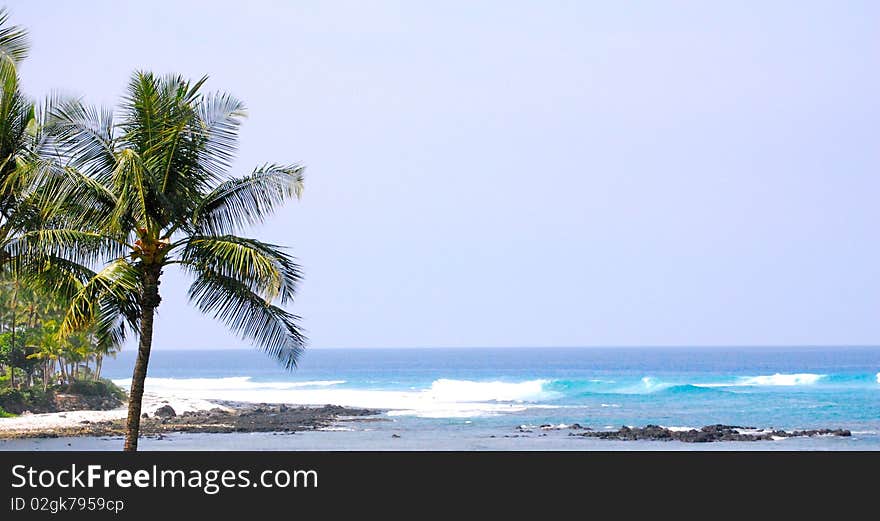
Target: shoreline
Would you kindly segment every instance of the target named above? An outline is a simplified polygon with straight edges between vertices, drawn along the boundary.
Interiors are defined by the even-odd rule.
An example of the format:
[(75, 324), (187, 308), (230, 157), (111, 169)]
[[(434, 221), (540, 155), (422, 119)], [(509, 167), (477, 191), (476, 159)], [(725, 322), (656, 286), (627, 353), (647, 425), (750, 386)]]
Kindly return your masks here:
[[(387, 410), (329, 405), (302, 405), (185, 398), (145, 393), (140, 436), (161, 439), (170, 434), (210, 434), (255, 433), (288, 434), (307, 431), (333, 431), (343, 422), (395, 422), (381, 415)], [(517, 426), (508, 434), (498, 433), (487, 435), (488, 439), (543, 437), (552, 432), (574, 438), (624, 442), (647, 441), (676, 441), (688, 444), (723, 444), (733, 442), (777, 441), (781, 439), (827, 437), (849, 438), (853, 435), (849, 429), (827, 428), (800, 430), (788, 430), (716, 424), (694, 429), (647, 425), (643, 427), (623, 426), (614, 430), (598, 430), (576, 424)], [(0, 440), (60, 438), (103, 438), (124, 436), (127, 408), (123, 406), (108, 410), (75, 410), (64, 412), (29, 414), (0, 419)]]
[[(140, 436), (160, 436), (173, 433), (285, 432), (289, 433), (326, 428), (348, 418), (364, 421), (383, 412), (377, 409), (354, 408), (331, 405), (318, 406), (237, 402), (160, 396), (145, 392)], [(61, 412), (19, 415), (15, 417), (0, 419), (0, 439), (121, 436), (125, 434), (126, 406), (108, 410), (76, 410)]]

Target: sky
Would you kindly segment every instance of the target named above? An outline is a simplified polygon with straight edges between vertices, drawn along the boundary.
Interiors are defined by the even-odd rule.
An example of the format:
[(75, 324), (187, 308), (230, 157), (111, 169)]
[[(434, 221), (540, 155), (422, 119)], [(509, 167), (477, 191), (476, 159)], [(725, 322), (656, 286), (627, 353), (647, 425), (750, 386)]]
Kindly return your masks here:
[[(7, 1), (14, 22), (30, 28), (33, 52), (20, 69), (25, 90), (37, 99), (57, 90), (103, 106), (117, 103), (134, 69), (209, 78), (208, 89), (232, 92), (250, 108), (233, 173), (244, 174), (263, 162), (301, 162), (307, 166), (305, 194), (252, 234), (291, 247), (306, 276), (292, 311), (301, 316), (312, 347), (767, 345), (880, 344), (880, 18), (879, 2), (823, 2), (353, 1)], [(187, 305), (185, 276), (166, 272), (153, 349), (242, 347), (249, 345)]]

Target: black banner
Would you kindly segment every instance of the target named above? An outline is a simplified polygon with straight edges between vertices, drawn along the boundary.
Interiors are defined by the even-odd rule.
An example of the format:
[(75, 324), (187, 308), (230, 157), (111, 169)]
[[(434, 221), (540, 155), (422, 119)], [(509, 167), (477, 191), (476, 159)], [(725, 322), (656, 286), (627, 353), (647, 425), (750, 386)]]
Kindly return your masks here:
[(589, 511), (599, 506), (648, 512), (694, 498), (716, 500), (715, 506), (751, 504), (808, 506), (820, 502), (838, 501), (843, 509), (874, 498), (880, 453), (742, 452), (237, 452), (144, 452), (132, 454), (97, 452), (0, 452), (0, 486), (4, 494), (0, 519), (139, 519), (146, 515), (181, 519), (187, 516), (262, 516), (269, 512), (303, 512), (306, 508), (338, 514), (393, 511), (413, 502), (433, 511), (452, 511), (472, 505), (492, 506), (494, 512), (522, 512), (522, 508)]

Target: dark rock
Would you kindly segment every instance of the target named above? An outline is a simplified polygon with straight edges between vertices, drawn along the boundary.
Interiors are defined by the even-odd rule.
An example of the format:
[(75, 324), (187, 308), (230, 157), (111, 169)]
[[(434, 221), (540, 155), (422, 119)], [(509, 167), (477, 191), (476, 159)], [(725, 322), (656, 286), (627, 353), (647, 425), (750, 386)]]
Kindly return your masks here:
[(173, 408), (169, 405), (164, 405), (158, 409), (154, 412), (154, 416), (164, 419), (176, 417), (178, 415)]
[[(843, 429), (821, 429), (788, 431), (780, 430), (764, 430), (747, 427), (734, 426), (719, 424), (705, 426), (700, 429), (680, 430), (673, 430), (663, 427), (649, 424), (642, 428), (623, 426), (615, 431), (590, 431), (579, 433), (569, 432), (570, 436), (590, 437), (603, 439), (622, 440), (678, 441), (690, 443), (703, 443), (725, 441), (760, 441), (771, 440), (777, 437), (808, 437), (824, 435), (843, 436), (851, 436), (850, 431)], [(741, 432), (748, 429), (755, 432)]]
[(398, 434), (392, 434), (391, 438), (400, 438), (402, 437)]
[(149, 414), (145, 412), (141, 415), (141, 418), (146, 419), (150, 418), (149, 417)]

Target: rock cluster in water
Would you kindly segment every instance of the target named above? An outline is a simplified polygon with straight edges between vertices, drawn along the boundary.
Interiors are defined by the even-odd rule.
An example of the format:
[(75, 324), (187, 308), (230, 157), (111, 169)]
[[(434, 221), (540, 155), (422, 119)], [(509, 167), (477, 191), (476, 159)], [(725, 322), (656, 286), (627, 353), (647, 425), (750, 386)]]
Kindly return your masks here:
[(788, 431), (775, 429), (758, 429), (751, 427), (746, 427), (717, 424), (702, 427), (701, 429), (675, 430), (656, 425), (647, 425), (643, 427), (632, 427), (624, 426), (614, 431), (604, 431), (582, 430), (582, 432), (570, 432), (569, 436), (578, 436), (611, 440), (630, 441), (640, 440), (661, 441), (679, 441), (693, 443), (699, 443), (729, 441), (760, 441), (796, 437), (835, 436), (850, 437), (851, 431), (843, 429), (817, 429)]

